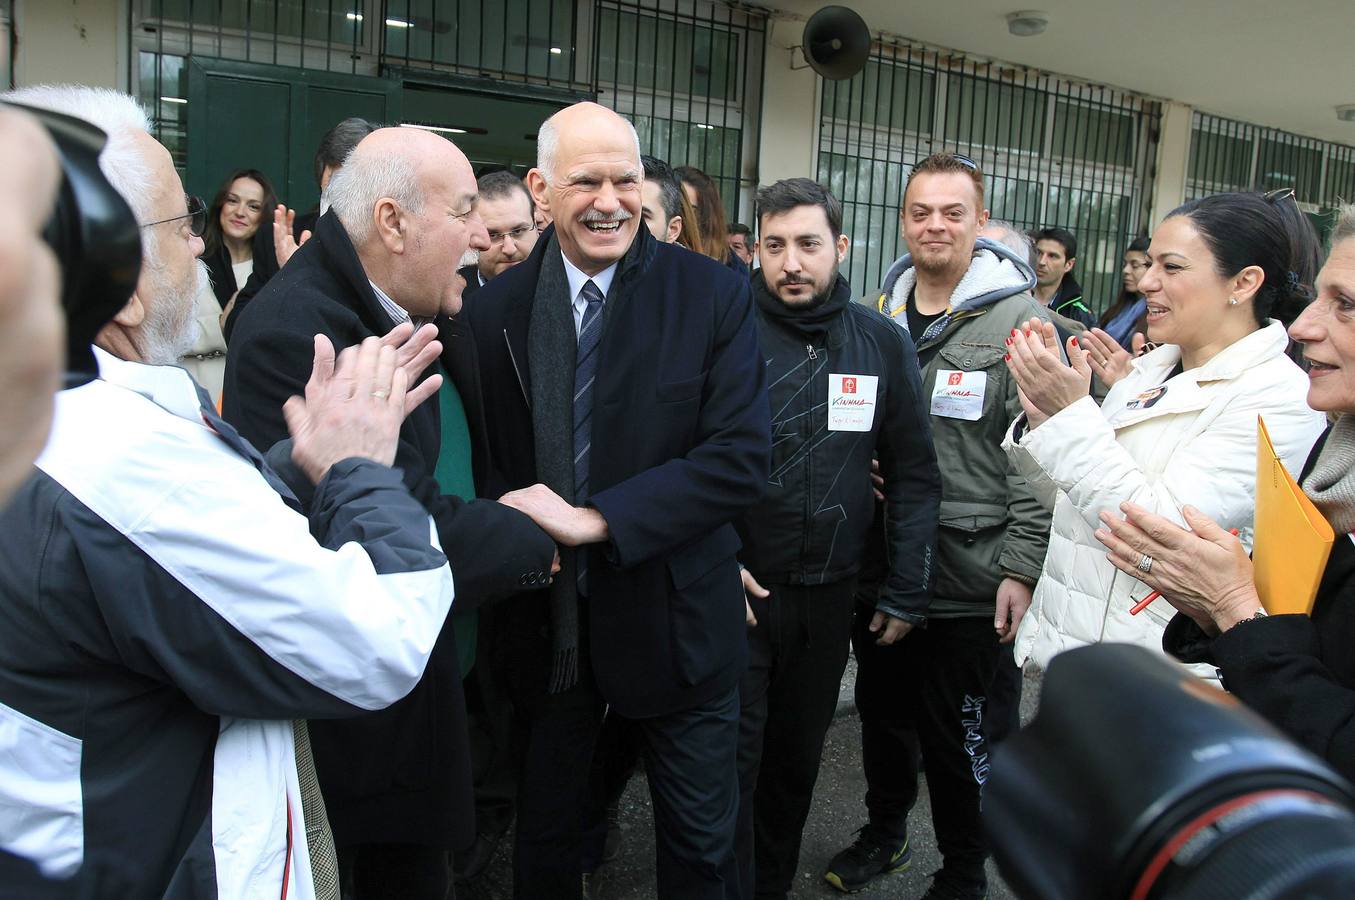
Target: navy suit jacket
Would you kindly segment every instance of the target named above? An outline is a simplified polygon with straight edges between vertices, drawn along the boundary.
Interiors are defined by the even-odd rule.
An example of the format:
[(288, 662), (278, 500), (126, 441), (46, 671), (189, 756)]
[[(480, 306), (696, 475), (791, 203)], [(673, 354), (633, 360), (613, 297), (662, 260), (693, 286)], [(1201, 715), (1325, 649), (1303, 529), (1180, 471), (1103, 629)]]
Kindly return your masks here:
[[(732, 522), (760, 498), (771, 463), (769, 411), (749, 282), (713, 260), (673, 245), (657, 243), (643, 226), (616, 272), (609, 294), (594, 396), (589, 503), (607, 519), (611, 539), (590, 549), (588, 614), (584, 624), (592, 671), (604, 698), (625, 716), (657, 715), (693, 707), (733, 687), (747, 662), (744, 599), (735, 556), (740, 546)], [(537, 483), (530, 399), (532, 377), (570, 378), (574, 372), (531, 372), (528, 355), (528, 327), (543, 255), (552, 246), (548, 229), (529, 258), (491, 280), (474, 295), (466, 307), (478, 347), (491, 458), (503, 491)], [(546, 597), (540, 594), (526, 598), (546, 621)]]

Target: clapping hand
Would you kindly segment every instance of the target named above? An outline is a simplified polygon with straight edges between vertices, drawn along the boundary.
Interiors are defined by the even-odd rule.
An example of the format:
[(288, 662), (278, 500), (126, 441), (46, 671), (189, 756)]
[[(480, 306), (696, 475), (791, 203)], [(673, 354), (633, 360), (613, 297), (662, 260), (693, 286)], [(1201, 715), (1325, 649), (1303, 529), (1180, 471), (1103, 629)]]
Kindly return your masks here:
[(1063, 409), (1089, 394), (1091, 370), (1075, 336), (1068, 339), (1067, 350), (1071, 365), (1063, 362), (1054, 324), (1033, 318), (1021, 327), (1013, 330), (1006, 342), (1009, 350), (1005, 360), (1017, 383), (1021, 402), (1032, 429)]
[(431, 324), (425, 324), (416, 331), (412, 323), (406, 322), (398, 325), (380, 339), (380, 343), (395, 350), (395, 366), (406, 374), (407, 384), (416, 385), (406, 395), (405, 413), (406, 417), (425, 400), (432, 396), (442, 385), (442, 375), (435, 374), (419, 384), (418, 379), (425, 369), (441, 355), (442, 347), (437, 338), (437, 327)]
[(325, 335), (315, 335), (313, 371), (305, 387), (305, 397), (293, 396), (284, 403), (283, 414), (293, 441), (292, 458), (312, 482), (318, 484), (335, 463), (353, 457), (365, 458), (388, 466), (394, 461), (400, 428), (405, 416), (407, 373), (396, 365), (396, 351), (373, 336), (339, 354), (336, 361), (333, 345)]
[(279, 204), (273, 212), (273, 240), (275, 252), (279, 268), (283, 267), (299, 247), (311, 237), (311, 231), (303, 231), (298, 241), (293, 235), (295, 211), (288, 208), (283, 204)]
[(1131, 340), (1132, 354), (1121, 347), (1119, 343), (1105, 331), (1099, 328), (1094, 328), (1089, 331), (1083, 332), (1081, 345), (1086, 354), (1087, 363), (1098, 378), (1109, 388), (1132, 371), (1132, 359), (1139, 354), (1146, 343), (1146, 337), (1140, 332), (1136, 332)]

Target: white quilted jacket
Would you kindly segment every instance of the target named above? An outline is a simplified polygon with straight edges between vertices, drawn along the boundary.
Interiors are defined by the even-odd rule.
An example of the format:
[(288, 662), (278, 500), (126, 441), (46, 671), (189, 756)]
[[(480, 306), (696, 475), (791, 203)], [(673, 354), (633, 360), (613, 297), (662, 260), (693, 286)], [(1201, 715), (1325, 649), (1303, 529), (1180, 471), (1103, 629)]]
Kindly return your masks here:
[[(1126, 499), (1181, 523), (1180, 506), (1192, 504), (1226, 528), (1238, 528), (1249, 547), (1253, 522), (1257, 416), (1262, 416), (1279, 455), (1291, 473), (1297, 474), (1324, 425), (1324, 417), (1306, 406), (1307, 377), (1284, 353), (1287, 338), (1282, 324), (1273, 322), (1229, 346), (1203, 366), (1165, 380), (1181, 358), (1178, 346), (1165, 345), (1135, 361), (1133, 372), (1113, 386), (1099, 410), (1090, 396), (1073, 404), (1014, 442), (1010, 429), (1003, 447), (1054, 510), (1048, 551), (1032, 605), (1018, 632), (1015, 654), (1018, 665), (1032, 659), (1039, 668), (1063, 650), (1100, 641), (1130, 642), (1161, 653), (1162, 632), (1176, 610), (1160, 598), (1136, 617), (1128, 612), (1150, 589), (1109, 564), (1104, 546), (1094, 538), (1101, 510), (1116, 511)], [(1200, 675), (1213, 675), (1212, 669), (1197, 667)]]

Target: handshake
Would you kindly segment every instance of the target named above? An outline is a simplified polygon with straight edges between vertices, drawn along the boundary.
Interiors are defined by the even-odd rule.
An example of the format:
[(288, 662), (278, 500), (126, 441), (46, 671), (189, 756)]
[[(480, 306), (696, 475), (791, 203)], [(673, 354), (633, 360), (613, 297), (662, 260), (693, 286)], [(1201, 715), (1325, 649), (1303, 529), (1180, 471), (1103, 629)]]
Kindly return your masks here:
[[(303, 397), (292, 397), (283, 408), (292, 441), (292, 459), (311, 481), (317, 484), (336, 462), (357, 456), (390, 466), (394, 462), (401, 426), (408, 415), (440, 388), (443, 376), (435, 374), (419, 382), (419, 376), (442, 352), (435, 325), (425, 325), (417, 330), (405, 322), (380, 339), (372, 337), (335, 355), (332, 343), (323, 335), (316, 335), (313, 368)], [(573, 506), (542, 483), (505, 493), (498, 501), (527, 515), (559, 545), (571, 547), (606, 541), (610, 535), (604, 517), (594, 508)]]
[(609, 536), (607, 522), (595, 508), (573, 506), (544, 484), (538, 484), (509, 492), (500, 497), (498, 501), (525, 514), (560, 545), (572, 547), (606, 541)]

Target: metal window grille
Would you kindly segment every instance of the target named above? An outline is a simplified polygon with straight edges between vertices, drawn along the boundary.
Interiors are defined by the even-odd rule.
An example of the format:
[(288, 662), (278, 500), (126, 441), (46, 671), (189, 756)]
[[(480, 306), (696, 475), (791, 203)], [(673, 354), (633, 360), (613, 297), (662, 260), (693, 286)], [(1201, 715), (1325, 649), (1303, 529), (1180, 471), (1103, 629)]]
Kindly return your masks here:
[(181, 170), (187, 166), (185, 57), (193, 55), (362, 75), (395, 77), (433, 73), (519, 85), (522, 97), (531, 97), (533, 87), (592, 95), (634, 121), (644, 150), (677, 165), (697, 165), (718, 181), (731, 217), (748, 206), (755, 182), (766, 13), (755, 8), (703, 0), (140, 0), (135, 6), (133, 51), (138, 93), (152, 113), (155, 135), (169, 148)]
[(984, 171), (987, 204), (993, 216), (1027, 230), (1056, 225), (1070, 229), (1080, 241), (1075, 273), (1084, 288), (1084, 302), (1096, 312), (1111, 304), (1118, 291), (1120, 260), (1125, 246), (1142, 228), (1148, 202), (1160, 108), (1156, 102), (1107, 87), (1065, 80), (1034, 70), (983, 61), (904, 42), (879, 43), (865, 70), (850, 80), (824, 82), (817, 175), (844, 203), (845, 226), (853, 241), (845, 273), (858, 295), (869, 296), (879, 289), (886, 268), (906, 251), (899, 233), (899, 210), (910, 166), (933, 152), (954, 151), (972, 157)]
[(1305, 136), (1196, 111), (1193, 120), (1186, 198), (1193, 199), (1216, 192), (1293, 188), (1300, 205), (1311, 214), (1321, 215), (1342, 202), (1355, 199), (1355, 147)]
[(719, 3), (676, 0), (642, 0), (636, 5), (608, 1), (595, 8), (595, 85), (600, 101), (628, 117), (635, 124), (643, 150), (674, 165), (693, 165), (716, 181), (731, 221), (739, 219), (741, 210), (751, 209), (751, 194), (757, 183), (756, 165), (766, 17), (764, 12)]

